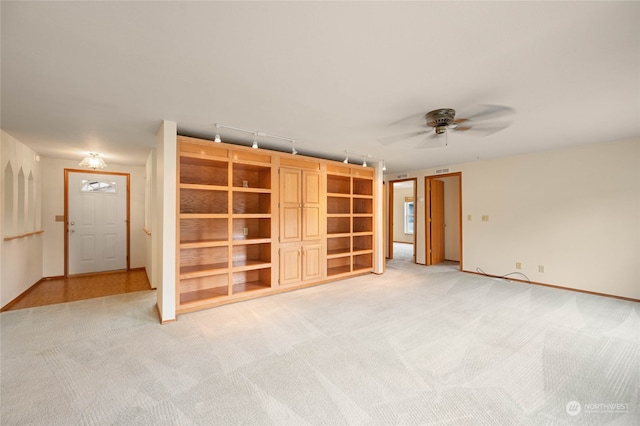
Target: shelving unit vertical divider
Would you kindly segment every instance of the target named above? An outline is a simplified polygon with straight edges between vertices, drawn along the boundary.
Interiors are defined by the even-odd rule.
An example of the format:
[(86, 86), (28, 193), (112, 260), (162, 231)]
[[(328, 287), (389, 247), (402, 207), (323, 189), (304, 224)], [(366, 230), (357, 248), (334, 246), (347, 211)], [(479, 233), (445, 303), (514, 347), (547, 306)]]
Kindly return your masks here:
[(233, 232), (233, 183), (234, 163), (232, 160), (232, 151), (229, 149), (228, 154), (227, 183), (228, 187), (227, 196), (227, 218), (228, 216), (227, 225), (227, 266), (228, 270), (227, 275), (227, 294), (232, 296), (233, 288), (233, 241), (234, 237)]
[(279, 257), (280, 242), (279, 239), (279, 227), (280, 219), (279, 214), (280, 186), (279, 184), (280, 156), (272, 156), (271, 169), (271, 225), (270, 230), (271, 242), (271, 288), (279, 287), (279, 266), (280, 262), (278, 261)]

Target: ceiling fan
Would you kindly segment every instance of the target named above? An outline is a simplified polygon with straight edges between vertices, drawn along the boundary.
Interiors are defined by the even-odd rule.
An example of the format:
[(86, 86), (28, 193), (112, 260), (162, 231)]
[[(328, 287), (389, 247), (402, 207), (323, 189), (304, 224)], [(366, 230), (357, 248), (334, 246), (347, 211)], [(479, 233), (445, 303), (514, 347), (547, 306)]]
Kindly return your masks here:
[(469, 132), (484, 136), (490, 135), (506, 128), (511, 123), (505, 122), (484, 124), (483, 120), (511, 114), (516, 111), (511, 107), (499, 105), (483, 105), (479, 111), (462, 118), (456, 118), (456, 110), (449, 108), (442, 108), (423, 113), (413, 115), (394, 122), (391, 126), (407, 125), (416, 126), (420, 128), (407, 133), (379, 138), (380, 143), (387, 145), (426, 134), (425, 143), (444, 134), (444, 143), (431, 144), (423, 143), (417, 148), (427, 148), (447, 145), (448, 141), (445, 135), (450, 131)]

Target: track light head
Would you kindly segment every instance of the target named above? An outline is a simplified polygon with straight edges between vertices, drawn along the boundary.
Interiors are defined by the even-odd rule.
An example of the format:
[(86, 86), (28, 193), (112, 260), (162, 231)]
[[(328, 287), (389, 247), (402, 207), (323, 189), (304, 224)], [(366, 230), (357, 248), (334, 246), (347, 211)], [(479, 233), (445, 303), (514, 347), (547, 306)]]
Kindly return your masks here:
[(217, 123), (215, 123), (216, 132), (214, 140), (214, 142), (219, 143), (221, 142), (221, 138), (219, 132), (220, 125)]

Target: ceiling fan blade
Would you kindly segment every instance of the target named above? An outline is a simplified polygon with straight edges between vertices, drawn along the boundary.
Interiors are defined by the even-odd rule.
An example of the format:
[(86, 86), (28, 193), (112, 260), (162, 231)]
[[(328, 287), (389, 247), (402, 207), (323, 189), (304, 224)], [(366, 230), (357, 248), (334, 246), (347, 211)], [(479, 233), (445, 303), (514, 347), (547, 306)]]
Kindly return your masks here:
[(407, 133), (389, 136), (387, 137), (378, 138), (378, 141), (383, 145), (389, 145), (402, 140), (409, 139), (422, 135), (431, 131), (432, 130), (421, 130), (417, 131), (414, 131)]
[(425, 114), (426, 113), (423, 112), (415, 114), (405, 117), (394, 122), (390, 123), (390, 126), (402, 125), (413, 124), (417, 126), (424, 125), (425, 123)]
[(426, 138), (418, 145), (415, 147), (418, 149), (426, 149), (437, 148), (442, 147), (446, 145), (446, 135), (437, 135), (434, 131), (433, 135), (430, 135)]
[(499, 117), (512, 114), (515, 112), (515, 109), (504, 105), (498, 105), (486, 104), (481, 106), (481, 110), (470, 115), (465, 115), (463, 119), (458, 120), (486, 120), (484, 119)]
[(496, 133), (509, 127), (510, 123), (497, 123), (490, 125), (478, 125), (468, 126), (468, 129), (460, 129), (459, 127), (452, 130), (458, 131), (459, 130), (466, 131), (477, 134), (481, 136), (488, 136), (492, 134)]

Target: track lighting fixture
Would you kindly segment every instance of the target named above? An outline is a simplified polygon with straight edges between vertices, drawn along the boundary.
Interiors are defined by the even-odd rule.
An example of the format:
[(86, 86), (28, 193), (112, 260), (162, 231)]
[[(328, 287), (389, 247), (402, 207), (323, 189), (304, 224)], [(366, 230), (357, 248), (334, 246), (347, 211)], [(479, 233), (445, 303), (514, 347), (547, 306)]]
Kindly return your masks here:
[(257, 138), (257, 136), (272, 138), (278, 139), (290, 142), (292, 146), (292, 154), (295, 155), (298, 153), (294, 146), (295, 140), (291, 138), (270, 134), (265, 133), (260, 131), (253, 131), (235, 127), (223, 125), (218, 123), (215, 123), (216, 132), (214, 142), (218, 143), (221, 142), (220, 133), (220, 128), (224, 128), (254, 134), (253, 142), (251, 146), (254, 150), (259, 148)]
[(386, 172), (386, 165), (385, 160), (377, 159), (372, 156), (373, 155), (361, 153), (347, 150), (343, 151), (346, 153), (346, 157), (343, 161), (343, 163), (348, 164), (349, 162), (349, 155), (353, 155), (362, 156), (363, 160), (362, 165), (364, 167), (368, 167), (367, 159), (371, 160), (375, 160), (379, 165), (379, 162), (382, 162), (382, 166), (381, 170)]

